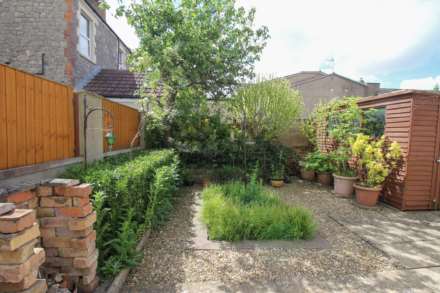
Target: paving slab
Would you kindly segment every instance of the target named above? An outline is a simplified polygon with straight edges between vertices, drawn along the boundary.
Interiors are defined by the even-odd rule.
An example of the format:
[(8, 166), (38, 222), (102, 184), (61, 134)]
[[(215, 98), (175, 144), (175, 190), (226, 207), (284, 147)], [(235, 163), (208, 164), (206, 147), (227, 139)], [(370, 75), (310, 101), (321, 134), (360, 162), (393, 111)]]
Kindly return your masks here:
[(195, 214), (193, 218), (192, 232), (193, 238), (191, 244), (191, 249), (202, 250), (222, 250), (226, 249), (247, 250), (270, 249), (325, 249), (330, 247), (330, 243), (318, 232), (313, 239), (307, 240), (296, 240), (292, 241), (282, 240), (266, 240), (252, 241), (246, 240), (233, 242), (209, 240), (207, 227), (202, 223), (201, 218), (202, 200), (199, 193), (198, 194), (192, 208), (194, 210)]

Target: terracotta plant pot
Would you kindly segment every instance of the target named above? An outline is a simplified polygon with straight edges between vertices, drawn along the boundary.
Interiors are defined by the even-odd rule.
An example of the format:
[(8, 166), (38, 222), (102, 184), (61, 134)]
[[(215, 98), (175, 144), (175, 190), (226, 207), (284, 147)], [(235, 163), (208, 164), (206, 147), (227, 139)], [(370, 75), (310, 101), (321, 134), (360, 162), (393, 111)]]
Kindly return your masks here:
[(301, 178), (304, 180), (310, 181), (314, 181), (315, 179), (315, 173), (314, 171), (304, 170), (306, 169), (301, 169)]
[(332, 179), (332, 175), (329, 173), (318, 173), (318, 182), (323, 185), (326, 186), (327, 186), (331, 185)]
[(272, 187), (279, 188), (283, 186), (284, 186), (284, 180), (282, 179), (271, 179), (271, 183)]
[(354, 182), (356, 181), (357, 177), (349, 177), (341, 176), (334, 174), (333, 173), (334, 181), (334, 191), (336, 195), (343, 197), (350, 197), (353, 195), (354, 189)]
[(359, 204), (364, 206), (371, 207), (375, 206), (377, 204), (382, 187), (373, 187), (375, 188), (366, 187), (355, 184), (354, 183), (354, 187), (356, 192), (356, 199)]

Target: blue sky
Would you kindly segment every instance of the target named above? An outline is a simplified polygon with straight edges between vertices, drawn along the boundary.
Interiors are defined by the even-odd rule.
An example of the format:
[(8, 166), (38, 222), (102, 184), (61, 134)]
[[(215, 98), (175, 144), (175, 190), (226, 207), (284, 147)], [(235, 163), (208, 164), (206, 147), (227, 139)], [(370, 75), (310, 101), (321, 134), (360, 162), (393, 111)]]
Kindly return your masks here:
[[(335, 72), (357, 80), (361, 78), (367, 81), (382, 82), (382, 87), (432, 89), (435, 83), (440, 81), (440, 0), (289, 0), (238, 0), (238, 4), (248, 8), (253, 7), (257, 8), (256, 24), (268, 26), (271, 37), (259, 63), (255, 66), (258, 73), (279, 76), (291, 74), (303, 70), (318, 70), (326, 59), (335, 58)], [(133, 30), (129, 28), (124, 19), (115, 19), (110, 14), (109, 22), (127, 44), (132, 47), (136, 47), (138, 42)], [(110, 0), (109, 3), (115, 5), (117, 0)]]

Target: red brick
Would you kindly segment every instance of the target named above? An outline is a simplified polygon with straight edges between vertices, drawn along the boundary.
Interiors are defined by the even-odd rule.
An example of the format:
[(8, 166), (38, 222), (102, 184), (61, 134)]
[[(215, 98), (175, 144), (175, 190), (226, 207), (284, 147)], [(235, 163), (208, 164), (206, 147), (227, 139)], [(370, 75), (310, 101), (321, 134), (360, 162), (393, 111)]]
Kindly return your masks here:
[(26, 290), (19, 292), (22, 293), (46, 293), (48, 288), (47, 285), (46, 280), (44, 279), (38, 279), (36, 283), (30, 288)]
[(92, 243), (95, 243), (96, 239), (96, 232), (94, 231), (87, 236), (87, 237), (79, 239), (71, 239), (70, 243), (72, 248), (85, 249), (89, 250), (92, 246), (93, 247)]
[(34, 253), (27, 261), (22, 264), (16, 265), (0, 265), (0, 282), (4, 282), (17, 283), (23, 280), (25, 276), (29, 274), (40, 266), (41, 266), (45, 259), (45, 254), (44, 249), (40, 248), (34, 248)]
[(27, 200), (28, 205), (27, 208), (30, 209), (36, 209), (38, 207), (39, 203), (39, 199), (38, 197), (34, 197), (34, 198), (28, 201)]
[(0, 252), (0, 264), (21, 264), (25, 262), (34, 252), (34, 248), (38, 241), (35, 239), (25, 244), (19, 248), (13, 251), (10, 251), (6, 253), (4, 252)]
[(56, 237), (55, 228), (40, 228), (41, 237), (44, 239), (48, 238), (52, 238)]
[(49, 217), (55, 217), (55, 209), (53, 208), (44, 208), (40, 207), (36, 209), (37, 211), (37, 216), (38, 218)]
[(24, 230), (32, 226), (36, 222), (36, 218), (35, 211), (31, 210), (17, 209), (13, 212), (2, 216), (0, 216), (0, 233), (16, 233)]
[(67, 236), (71, 238), (82, 238), (87, 236), (93, 231), (93, 227), (91, 226), (90, 226), (83, 230), (72, 231), (67, 228), (56, 228), (56, 235), (59, 236)]
[(82, 230), (83, 230), (93, 225), (96, 221), (96, 212), (92, 212), (91, 214), (86, 217), (82, 218), (78, 218), (70, 220), (68, 224), (69, 229), (73, 231)]
[(36, 192), (37, 196), (42, 197), (52, 196), (53, 194), (53, 188), (50, 186), (44, 186), (42, 185), (37, 187)]
[(87, 249), (67, 248), (60, 248), (58, 249), (59, 253), (59, 256), (64, 257), (73, 257), (71, 258), (80, 257), (86, 257), (92, 253), (96, 248), (96, 243), (94, 242), (92, 242), (90, 247)]
[(45, 266), (58, 267), (71, 267), (73, 264), (73, 258), (59, 257), (51, 257), (47, 256), (44, 264)]
[(41, 227), (46, 228), (50, 228), (67, 227), (69, 220), (68, 218), (52, 217), (47, 217), (43, 218), (40, 218), (39, 220)]
[(49, 256), (51, 257), (58, 256), (58, 249), (56, 248), (45, 248), (46, 255), (49, 257)]
[(88, 198), (92, 192), (92, 186), (89, 184), (84, 183), (76, 186), (57, 186), (53, 189), (57, 195), (61, 195), (67, 197), (75, 197)]
[(31, 287), (37, 280), (38, 273), (38, 269), (36, 269), (24, 277), (20, 282), (16, 283), (14, 283), (0, 282), (0, 293), (18, 292), (22, 290), (25, 290)]
[(90, 203), (90, 199), (88, 198), (73, 197), (72, 200), (73, 204), (71, 204), (75, 207), (81, 207)]
[(59, 207), (70, 207), (72, 206), (72, 202), (71, 198), (61, 197), (42, 197), (40, 200), (40, 207), (54, 207), (52, 208)]
[(73, 267), (76, 268), (81, 269), (91, 267), (98, 259), (98, 250), (94, 250), (91, 255), (89, 255), (86, 257), (78, 257), (73, 259)]
[(67, 237), (53, 237), (51, 238), (44, 238), (42, 239), (42, 243), (43, 247), (48, 248), (65, 248), (72, 247), (71, 244), (71, 239)]
[(92, 205), (90, 204), (89, 204), (82, 207), (75, 207), (61, 208), (57, 208), (56, 211), (56, 215), (58, 216), (69, 217), (73, 217), (78, 218), (85, 217), (92, 213), (93, 209)]
[(18, 233), (10, 234), (0, 234), (0, 251), (8, 251), (8, 252), (16, 250), (30, 241), (40, 236), (40, 232), (38, 224), (34, 223), (32, 227), (26, 229)]
[(11, 194), (7, 196), (7, 201), (13, 203), (19, 204), (30, 200), (35, 197), (35, 196), (34, 192), (30, 191), (22, 191), (24, 192), (19, 192)]
[(84, 281), (85, 284), (90, 283), (95, 278), (96, 274), (96, 272), (97, 262), (93, 262), (91, 266), (83, 269), (78, 269), (71, 266), (66, 266), (60, 267), (60, 272), (66, 274), (70, 276), (76, 276), (86, 278)]

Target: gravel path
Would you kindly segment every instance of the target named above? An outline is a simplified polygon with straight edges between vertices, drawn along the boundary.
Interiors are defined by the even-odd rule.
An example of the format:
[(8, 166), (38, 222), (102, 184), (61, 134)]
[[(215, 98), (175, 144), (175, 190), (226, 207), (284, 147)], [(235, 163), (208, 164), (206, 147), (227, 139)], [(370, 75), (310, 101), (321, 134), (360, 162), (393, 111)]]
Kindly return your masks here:
[(143, 261), (132, 272), (126, 284), (126, 290), (139, 290), (151, 287), (171, 288), (180, 283), (187, 283), (211, 281), (220, 281), (230, 284), (252, 281), (280, 282), (294, 278), (304, 278), (317, 281), (341, 278), (352, 274), (361, 275), (399, 268), (391, 259), (340, 224), (334, 219), (367, 219), (373, 217), (379, 217), (383, 214), (390, 213), (389, 208), (381, 207), (374, 210), (366, 210), (353, 205), (351, 200), (337, 198), (327, 189), (315, 184), (306, 183), (299, 180), (295, 181), (276, 191), (284, 201), (290, 204), (304, 206), (312, 210), (319, 224), (319, 232), (332, 246), (327, 249), (272, 249), (250, 250), (194, 250), (190, 246), (192, 240), (191, 229), (194, 212), (192, 208), (195, 199), (194, 194), (197, 188), (183, 189), (172, 218), (162, 230), (153, 234), (151, 239), (145, 248)]

